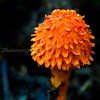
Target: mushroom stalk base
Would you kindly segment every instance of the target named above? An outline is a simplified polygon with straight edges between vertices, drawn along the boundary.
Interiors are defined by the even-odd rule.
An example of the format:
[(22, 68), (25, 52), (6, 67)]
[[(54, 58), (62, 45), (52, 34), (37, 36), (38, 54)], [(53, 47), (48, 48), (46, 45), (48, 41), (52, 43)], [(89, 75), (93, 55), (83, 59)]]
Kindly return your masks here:
[(67, 93), (69, 85), (69, 79), (71, 71), (72, 70), (67, 71), (53, 70), (51, 72), (53, 76), (51, 78), (51, 84), (53, 87), (58, 89), (58, 91), (57, 100), (67, 100)]

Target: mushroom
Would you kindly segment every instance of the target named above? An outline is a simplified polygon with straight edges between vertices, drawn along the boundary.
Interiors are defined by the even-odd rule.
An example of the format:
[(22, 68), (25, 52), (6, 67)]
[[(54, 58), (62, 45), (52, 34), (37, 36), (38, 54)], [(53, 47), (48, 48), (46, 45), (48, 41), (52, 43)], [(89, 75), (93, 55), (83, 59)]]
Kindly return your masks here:
[(67, 95), (69, 80), (70, 74), (72, 70), (77, 68), (80, 69), (80, 67), (85, 66), (83, 65), (88, 65), (92, 64), (89, 62), (94, 60), (91, 55), (92, 54), (94, 54), (94, 51), (90, 50), (92, 49), (90, 48), (95, 46), (95, 43), (93, 43), (89, 40), (91, 39), (95, 39), (95, 38), (88, 29), (90, 26), (86, 24), (84, 20), (82, 19), (86, 16), (82, 16), (78, 14), (77, 14), (75, 10), (63, 10), (56, 9), (50, 14), (52, 15), (45, 15), (46, 18), (43, 23), (39, 24), (39, 26), (37, 27), (35, 27), (35, 34), (30, 35), (32, 36), (32, 37), (31, 41), (35, 42), (32, 44), (30, 51), (31, 51), (32, 60), (37, 61), (38, 65), (43, 65), (47, 68), (50, 68), (52, 74), (50, 82), (53, 87), (58, 88), (58, 95), (57, 100), (65, 100), (67, 99)]

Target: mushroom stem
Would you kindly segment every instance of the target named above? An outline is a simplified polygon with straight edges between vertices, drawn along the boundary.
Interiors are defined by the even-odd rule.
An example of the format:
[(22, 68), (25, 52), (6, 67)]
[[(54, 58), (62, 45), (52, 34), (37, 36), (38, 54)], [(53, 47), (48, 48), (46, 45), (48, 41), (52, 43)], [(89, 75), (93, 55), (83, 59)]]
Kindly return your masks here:
[(71, 71), (72, 70), (67, 71), (53, 70), (51, 72), (53, 76), (51, 78), (51, 85), (56, 88), (58, 88), (58, 93), (57, 100), (67, 100), (67, 93), (69, 85), (69, 79)]

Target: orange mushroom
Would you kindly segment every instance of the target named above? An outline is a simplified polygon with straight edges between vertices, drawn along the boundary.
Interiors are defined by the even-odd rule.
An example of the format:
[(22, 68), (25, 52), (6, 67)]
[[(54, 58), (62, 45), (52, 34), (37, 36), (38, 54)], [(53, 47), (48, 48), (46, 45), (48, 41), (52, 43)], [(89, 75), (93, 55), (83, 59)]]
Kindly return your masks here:
[(34, 37), (30, 40), (34, 42), (30, 49), (32, 58), (33, 60), (37, 61), (38, 65), (45, 65), (46, 68), (50, 68), (53, 76), (51, 78), (51, 83), (53, 87), (58, 88), (59, 87), (57, 100), (66, 100), (68, 87), (68, 84), (71, 71), (76, 68), (79, 68), (85, 65), (89, 65), (91, 64), (90, 61), (93, 61), (91, 54), (95, 54), (94, 53), (90, 48), (95, 46), (95, 43), (93, 43), (89, 40), (95, 38), (91, 33), (88, 29), (90, 26), (86, 24), (84, 20), (82, 19), (85, 17), (78, 14), (77, 14), (75, 10), (61, 10), (57, 9), (52, 12), (51, 15), (45, 15), (46, 18), (43, 23), (39, 24), (39, 26), (34, 29), (36, 30), (35, 33), (37, 34), (33, 34), (30, 36)]

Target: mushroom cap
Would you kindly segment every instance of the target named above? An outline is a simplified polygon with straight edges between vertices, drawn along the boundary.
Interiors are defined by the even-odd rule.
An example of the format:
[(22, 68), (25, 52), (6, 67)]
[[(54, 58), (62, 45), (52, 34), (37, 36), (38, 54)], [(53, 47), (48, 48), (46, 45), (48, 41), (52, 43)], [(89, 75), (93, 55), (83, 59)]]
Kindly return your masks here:
[(77, 14), (75, 10), (61, 10), (57, 9), (52, 12), (51, 15), (45, 15), (46, 18), (43, 23), (39, 24), (39, 26), (37, 27), (35, 27), (35, 34), (30, 35), (32, 36), (31, 42), (32, 40), (33, 42), (33, 43), (30, 50), (31, 52), (32, 59), (35, 61), (37, 61), (38, 65), (45, 65), (46, 68), (50, 68), (52, 70), (56, 68), (60, 70), (64, 70), (68, 71), (70, 69), (80, 68), (80, 66), (88, 65), (92, 64), (89, 62), (94, 60), (90, 54), (94, 54), (94, 52), (90, 48), (95, 46), (95, 43), (93, 43), (89, 40), (95, 38), (91, 33), (88, 29), (90, 26), (86, 24), (84, 20), (82, 19), (85, 17), (78, 14)]

